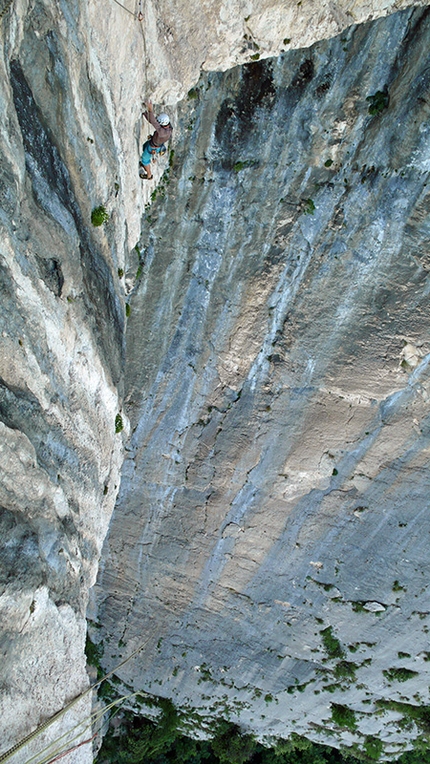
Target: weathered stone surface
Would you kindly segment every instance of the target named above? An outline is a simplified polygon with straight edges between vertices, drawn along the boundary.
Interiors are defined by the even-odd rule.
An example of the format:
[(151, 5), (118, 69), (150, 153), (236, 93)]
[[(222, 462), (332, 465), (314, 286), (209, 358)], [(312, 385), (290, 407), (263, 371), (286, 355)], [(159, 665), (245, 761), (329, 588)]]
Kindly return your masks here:
[[(174, 655), (178, 696), (199, 704), (205, 662), (218, 683), (212, 696), (238, 708), (255, 685), (254, 711), (246, 710), (243, 721), (258, 732), (288, 732), (291, 716), (282, 693), (286, 676), (306, 683), (321, 659), (320, 632), (329, 622), (342, 639), (384, 639), (385, 659), (361, 643), (359, 660), (375, 660), (365, 679), (371, 693), (388, 691), (379, 669), (394, 665), (407, 631), (416, 628), (409, 651), (420, 669), (408, 692), (420, 690), (425, 663), (426, 588), (417, 588), (417, 566), (426, 564), (425, 532), (428, 324), (424, 303), (428, 265), (427, 181), (427, 15), (419, 10), (368, 29), (348, 30), (348, 25), (402, 8), (405, 2), (279, 3), (142, 4), (143, 23), (113, 2), (0, 0), (0, 199), (1, 313), (0, 320), (1, 538), (0, 597), (2, 673), (0, 753), (6, 750), (88, 686), (83, 650), (88, 587), (94, 582), (101, 548), (116, 497), (123, 454), (115, 419), (122, 403), (124, 364), (124, 302), (133, 290), (126, 359), (128, 409), (135, 430), (124, 472), (124, 489), (103, 564), (105, 638), (135, 644), (147, 634), (153, 671), (135, 677), (146, 686), (156, 679), (171, 687)], [(141, 263), (135, 245), (154, 186), (139, 181), (136, 162), (148, 128), (139, 115), (146, 95), (170, 109), (196, 82), (202, 69), (220, 68), (300, 47), (343, 30), (343, 37), (310, 52), (291, 51), (290, 58), (206, 78), (175, 123), (177, 158), (165, 205), (143, 242), (145, 261), (138, 289), (134, 290)], [(91, 712), (88, 696), (10, 761), (24, 761)], [(387, 85), (390, 108), (371, 120), (365, 99)], [(296, 707), (317, 723), (323, 713), (309, 685)], [(91, 227), (91, 210), (104, 204), (110, 217), (105, 227)], [(90, 760), (90, 744), (68, 756), (63, 762)], [(305, 596), (325, 621), (314, 630)], [(361, 708), (362, 692), (351, 687), (348, 697)], [(124, 506), (129, 516), (117, 532)], [(367, 610), (380, 602), (381, 616)], [(159, 179), (168, 158), (155, 169)]]
[[(397, 752), (418, 732), (397, 727), (398, 714), (375, 715), (375, 702), (382, 697), (429, 703), (428, 624), (430, 604), (426, 573), (428, 563), (429, 421), (428, 267), (425, 260), (428, 238), (429, 121), (427, 52), (430, 34), (428, 10), (414, 10), (350, 30), (332, 40), (264, 62), (201, 78), (197, 98), (181, 111), (185, 140), (178, 143), (166, 195), (149, 211), (142, 241), (145, 259), (141, 280), (133, 292), (127, 333), (126, 400), (132, 430), (118, 501), (105, 547), (97, 591), (107, 667), (149, 639), (148, 647), (119, 672), (127, 683), (215, 715), (226, 711), (259, 736), (288, 736), (293, 730), (321, 742), (363, 745), (363, 735), (380, 735), (386, 756)], [(330, 715), (333, 701), (356, 711), (357, 732), (338, 728)], [(417, 673), (401, 685), (382, 672), (404, 666)], [(377, 91), (388, 96), (378, 114), (368, 113)], [(327, 635), (338, 641), (342, 657), (332, 655)]]
[[(197, 4), (166, 0), (146, 0), (138, 5), (142, 14), (141, 31), (144, 42), (145, 77), (147, 86), (157, 102), (173, 104), (184, 97), (189, 88), (195, 84), (201, 71), (226, 70), (236, 65), (278, 54), (286, 50), (311, 46), (315, 41), (335, 36), (347, 27), (395, 12), (412, 4), (407, 0), (339, 0), (335, 2), (324, 0), (282, 0), (205, 0)], [(97, 30), (102, 27), (105, 35), (109, 36), (113, 24), (120, 24), (129, 39), (132, 20), (128, 14), (113, 4), (104, 7), (102, 22), (99, 3), (93, 2), (89, 4), (91, 22)], [(112, 82), (119, 76), (119, 67), (112, 74)], [(118, 56), (123, 57), (122, 44)], [(136, 40), (137, 46), (142, 40)]]
[[(124, 299), (117, 274), (117, 250), (124, 259), (124, 221), (110, 221), (103, 233), (90, 225), (91, 208), (106, 200), (97, 162), (87, 161), (92, 145), (87, 139), (91, 128), (80, 130), (79, 120), (89, 121), (97, 132), (97, 144), (107, 161), (117, 156), (108, 115), (103, 118), (103, 103), (86, 72), (84, 37), (67, 12), (60, 22), (58, 11), (52, 4), (17, 2), (2, 19), (0, 163), (0, 259), (1, 263), (0, 366), (0, 446), (2, 479), (0, 486), (0, 605), (2, 674), (0, 750), (2, 754), (88, 686), (84, 652), (88, 590), (95, 580), (101, 547), (116, 497), (122, 460), (122, 438), (115, 433), (115, 418), (121, 407), (123, 353)], [(91, 710), (90, 694), (70, 714), (37, 740), (43, 746), (51, 735), (56, 738)], [(29, 748), (14, 755), (13, 762), (29, 760)], [(91, 745), (77, 755), (81, 761), (91, 760)], [(111, 177), (104, 179), (114, 195), (115, 162)]]

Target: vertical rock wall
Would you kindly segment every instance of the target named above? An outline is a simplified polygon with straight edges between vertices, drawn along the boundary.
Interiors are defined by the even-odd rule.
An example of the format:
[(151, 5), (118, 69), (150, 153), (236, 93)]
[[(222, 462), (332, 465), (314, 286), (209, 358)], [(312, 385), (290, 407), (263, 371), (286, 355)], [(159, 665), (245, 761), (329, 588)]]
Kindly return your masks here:
[[(115, 418), (121, 408), (124, 318), (123, 291), (117, 274), (125, 255), (124, 209), (120, 195), (120, 162), (108, 103), (91, 71), (89, 45), (84, 32), (88, 19), (77, 4), (17, 3), (2, 18), (1, 94), (0, 237), (1, 268), (0, 365), (1, 490), (0, 532), (2, 545), (0, 602), (2, 674), (0, 753), (8, 749), (88, 686), (84, 654), (88, 589), (95, 581), (98, 559), (117, 492), (122, 455), (121, 435), (115, 434)], [(91, 712), (90, 694), (61, 721), (36, 741), (43, 748), (50, 736), (57, 737)], [(104, 230), (91, 226), (91, 209), (104, 203), (112, 215)], [(31, 745), (12, 759), (26, 761), (35, 749)], [(91, 746), (86, 746), (77, 755), (81, 761), (91, 759)], [(73, 742), (88, 736), (88, 730)]]
[[(414, 725), (406, 732), (396, 711), (377, 714), (381, 699), (428, 704), (428, 616), (429, 376), (428, 312), (429, 42), (429, 11), (414, 10), (347, 31), (335, 39), (258, 64), (204, 77), (182, 113), (185, 139), (177, 144), (170, 180), (148, 214), (142, 242), (145, 258), (142, 276), (132, 295), (126, 354), (126, 401), (132, 429), (118, 500), (105, 547), (97, 590), (106, 666), (110, 667), (146, 641), (146, 649), (118, 673), (130, 686), (171, 697), (181, 708), (193, 707), (210, 716), (227, 713), (257, 735), (287, 737), (293, 730), (319, 741), (362, 748), (368, 734), (382, 738), (385, 756), (394, 755), (421, 733)], [(340, 728), (333, 717), (333, 703), (350, 708), (355, 716), (356, 729)]]
[[(121, 435), (115, 432), (115, 418), (121, 410), (124, 364), (124, 304), (136, 278), (138, 255), (133, 248), (141, 232), (141, 217), (155, 188), (142, 185), (137, 173), (138, 152), (148, 130), (140, 115), (142, 99), (151, 93), (158, 106), (172, 107), (196, 81), (201, 70), (253, 60), (336, 33), (352, 22), (386, 14), (406, 3), (349, 3), (291, 4), (266, 2), (181, 4), (115, 1), (0, 0), (0, 199), (1, 315), (0, 319), (1, 537), (2, 546), (0, 599), (2, 672), (0, 753), (7, 749), (88, 686), (83, 648), (88, 587), (94, 582), (101, 548), (118, 489), (122, 454)], [(135, 423), (142, 412), (141, 433), (148, 421), (143, 402), (158, 375), (171, 364), (171, 343), (185, 342), (191, 358), (175, 367), (172, 384), (182, 383), (181, 424), (192, 437), (182, 459), (188, 459), (186, 473), (154, 479), (161, 498), (186, 480), (203, 514), (213, 469), (200, 449), (202, 427), (209, 444), (236, 400), (251, 367), (265, 370), (267, 361), (254, 363), (267, 331), (260, 319), (282, 268), (283, 232), (274, 250), (264, 226), (236, 239), (233, 234), (243, 215), (261, 214), (260, 195), (265, 199), (266, 181), (236, 206), (238, 189), (254, 181), (245, 141), (236, 160), (244, 164), (236, 173), (224, 145), (223, 123), (231, 119), (229, 100), (214, 77), (215, 103), (195, 110), (197, 132), (176, 124), (179, 147), (178, 205), (165, 207), (168, 245), (162, 259), (147, 241), (145, 280), (151, 299), (132, 308), (128, 345), (127, 382), (130, 404), (136, 391), (137, 409), (130, 408)], [(261, 103), (275, 103), (281, 80), (271, 84), (270, 66), (246, 70), (241, 103), (253, 124)], [(43, 746), (90, 712), (90, 696), (37, 740)], [(198, 554), (203, 568), (227, 511), (213, 496), (216, 508)], [(310, 74), (300, 52), (291, 106), (297, 105)], [(204, 218), (209, 221), (196, 271), (188, 220), (199, 236)], [(408, 360), (413, 365), (424, 351), (414, 327), (406, 331)], [(220, 242), (219, 213), (234, 248), (212, 255), (212, 235)], [(152, 446), (170, 474), (181, 444), (175, 436), (173, 450)], [(110, 218), (102, 228), (91, 226), (91, 211), (103, 204)], [(294, 202), (307, 191), (308, 171), (291, 185)], [(292, 135), (299, 135), (306, 156), (310, 138), (298, 115)], [(207, 352), (216, 320), (223, 327), (210, 364)], [(224, 307), (232, 276), (237, 283), (233, 309)], [(207, 371), (199, 376), (199, 404), (191, 394), (198, 364)], [(243, 246), (251, 235), (258, 244), (255, 263)], [(71, 756), (80, 762), (92, 758), (89, 744)], [(221, 208), (207, 194), (222, 183)], [(255, 136), (265, 162), (275, 166), (257, 132)], [(226, 87), (240, 90), (241, 77), (235, 71)], [(410, 225), (411, 237), (420, 228), (420, 207)], [(182, 323), (177, 321), (187, 288), (191, 288)], [(343, 137), (345, 120), (334, 117), (339, 141)], [(241, 449), (242, 437), (228, 444), (226, 454)], [(12, 761), (27, 761), (35, 741)], [(280, 225), (278, 215), (261, 222), (266, 228)], [(246, 457), (238, 473), (238, 486), (250, 464)], [(190, 342), (184, 335), (187, 315), (192, 319)], [(141, 581), (140, 576), (124, 594), (124, 603)], [(372, 92), (379, 86), (379, 75), (368, 82)], [(227, 264), (233, 252), (238, 273)], [(214, 218), (202, 212), (208, 200)], [(286, 228), (296, 220), (283, 213)], [(342, 66), (342, 47), (333, 49)], [(219, 158), (208, 164), (205, 151)], [(196, 279), (186, 274), (188, 260)], [(144, 316), (145, 335), (137, 319)], [(142, 355), (143, 336), (149, 351)], [(374, 177), (369, 169), (364, 186)], [(190, 140), (181, 144), (181, 131)], [(411, 142), (418, 140), (411, 126)]]

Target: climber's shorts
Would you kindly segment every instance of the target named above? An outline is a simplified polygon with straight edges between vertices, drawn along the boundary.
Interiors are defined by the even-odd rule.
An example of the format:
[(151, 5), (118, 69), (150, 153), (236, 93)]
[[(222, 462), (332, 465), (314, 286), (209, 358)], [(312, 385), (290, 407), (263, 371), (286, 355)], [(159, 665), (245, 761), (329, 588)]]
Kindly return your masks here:
[(156, 157), (156, 155), (165, 150), (165, 146), (157, 147), (152, 146), (149, 140), (143, 144), (142, 150), (141, 161), (143, 165), (149, 165), (152, 159)]

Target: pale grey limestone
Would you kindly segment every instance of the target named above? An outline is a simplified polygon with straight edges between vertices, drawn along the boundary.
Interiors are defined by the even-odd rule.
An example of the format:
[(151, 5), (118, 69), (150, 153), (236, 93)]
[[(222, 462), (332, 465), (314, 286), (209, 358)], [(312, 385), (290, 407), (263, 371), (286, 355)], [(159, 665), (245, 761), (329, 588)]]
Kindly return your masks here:
[[(293, 731), (332, 745), (362, 745), (366, 734), (382, 738), (385, 757), (399, 752), (418, 732), (397, 727), (398, 713), (376, 714), (378, 698), (429, 704), (428, 632), (429, 380), (428, 246), (429, 110), (428, 106), (430, 17), (427, 10), (408, 11), (348, 31), (331, 41), (227, 73), (205, 75), (198, 84), (198, 98), (181, 107), (181, 134), (165, 193), (148, 212), (142, 235), (143, 273), (132, 294), (127, 336), (125, 392), (132, 432), (123, 469), (120, 493), (104, 550), (96, 594), (107, 668), (149, 639), (148, 647), (118, 673), (133, 688), (171, 697), (180, 707), (193, 707), (210, 717), (225, 713), (261, 738), (286, 737)], [(356, 711), (357, 732), (337, 728), (330, 715), (333, 701)], [(326, 628), (340, 643), (351, 677), (323, 643)], [(371, 116), (367, 98), (387, 87), (389, 107)], [(390, 681), (382, 671), (403, 666), (417, 672), (405, 682)]]
[[(266, 2), (209, 4), (177, 6), (174, 29), (167, 25), (171, 5), (146, 3), (144, 28), (113, 3), (26, 0), (1, 2), (0, 138), (1, 312), (0, 318), (1, 542), (1, 754), (88, 687), (84, 653), (86, 603), (117, 494), (125, 440), (122, 488), (89, 614), (100, 620), (106, 668), (148, 639), (146, 650), (119, 673), (124, 680), (216, 716), (226, 712), (260, 737), (299, 732), (337, 745), (363, 741), (345, 730), (329, 735), (331, 701), (356, 708), (359, 733), (381, 735), (389, 755), (418, 734), (396, 728), (397, 713), (373, 714), (375, 698), (392, 697), (427, 703), (428, 632), (428, 240), (428, 10), (410, 10), (364, 27), (348, 28), (350, 22), (383, 15), (406, 3), (374, 2), (290, 5)], [(148, 132), (140, 108), (149, 91), (175, 120), (175, 157), (164, 201), (158, 198), (143, 221), (141, 275), (135, 245), (154, 185), (142, 186), (137, 171), (139, 149)], [(280, 50), (292, 27), (294, 49), (346, 29), (337, 39), (246, 68), (206, 75), (198, 83), (199, 99), (174, 106), (202, 70), (250, 60), (259, 46), (262, 59)], [(71, 748), (74, 725), (91, 714), (90, 694), (10, 761), (18, 764), (59, 736)], [(335, 661), (327, 656), (321, 632), (330, 626), (357, 670), (357, 678), (328, 693)], [(366, 98), (388, 85), (390, 108), (371, 118)], [(381, 671), (404, 664), (418, 673), (404, 684), (391, 683)], [(100, 230), (90, 226), (91, 209), (103, 202), (111, 218)], [(62, 759), (67, 764), (91, 761), (91, 744)], [(115, 417), (122, 412), (124, 434), (115, 433)], [(131, 304), (125, 348), (125, 300)], [(154, 173), (159, 180), (169, 156)]]

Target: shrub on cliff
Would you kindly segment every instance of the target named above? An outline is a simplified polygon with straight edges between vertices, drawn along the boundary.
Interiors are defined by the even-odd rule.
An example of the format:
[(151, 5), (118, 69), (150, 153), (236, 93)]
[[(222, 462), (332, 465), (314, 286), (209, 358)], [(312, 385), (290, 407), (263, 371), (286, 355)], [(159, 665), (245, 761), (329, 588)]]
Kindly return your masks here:
[(102, 206), (97, 207), (92, 210), (91, 217), (91, 222), (93, 226), (97, 227), (102, 225), (109, 220), (109, 215), (106, 210), (104, 206), (100, 205)]
[(213, 751), (221, 764), (244, 764), (251, 759), (257, 748), (257, 744), (253, 736), (247, 734), (243, 734), (238, 726), (229, 722), (223, 721), (218, 725), (216, 733), (211, 743)]

